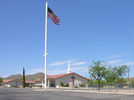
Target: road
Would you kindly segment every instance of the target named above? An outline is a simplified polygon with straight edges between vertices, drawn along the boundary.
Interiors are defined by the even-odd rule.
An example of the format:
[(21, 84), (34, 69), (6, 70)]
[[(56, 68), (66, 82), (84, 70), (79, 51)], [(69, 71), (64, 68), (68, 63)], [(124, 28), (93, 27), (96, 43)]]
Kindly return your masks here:
[(15, 88), (0, 88), (0, 100), (133, 100), (134, 96), (134, 95), (120, 95), (106, 94), (86, 93), (77, 93), (73, 92), (61, 91), (34, 91), (33, 89), (29, 89)]

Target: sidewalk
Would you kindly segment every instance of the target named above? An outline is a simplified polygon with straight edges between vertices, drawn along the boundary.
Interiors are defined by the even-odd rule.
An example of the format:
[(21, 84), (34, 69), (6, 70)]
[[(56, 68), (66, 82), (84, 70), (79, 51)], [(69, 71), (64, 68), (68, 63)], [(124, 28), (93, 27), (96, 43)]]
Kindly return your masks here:
[(39, 88), (41, 89), (34, 89), (34, 91), (41, 91), (39, 92), (44, 91), (52, 91), (56, 92), (57, 90), (57, 92), (61, 91), (68, 92), (73, 92), (86, 93), (91, 93), (104, 94), (113, 94), (126, 95), (134, 95), (134, 90), (122, 90), (114, 91), (110, 91), (100, 90), (102, 91), (94, 90), (82, 90), (78, 89), (80, 90), (76, 89), (59, 89), (53, 88), (43, 89)]

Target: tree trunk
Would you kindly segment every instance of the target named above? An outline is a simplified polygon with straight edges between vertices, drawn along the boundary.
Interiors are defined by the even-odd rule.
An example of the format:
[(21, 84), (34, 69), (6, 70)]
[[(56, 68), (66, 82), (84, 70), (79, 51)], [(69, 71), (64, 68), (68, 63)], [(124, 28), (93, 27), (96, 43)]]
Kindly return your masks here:
[(100, 79), (98, 79), (98, 88), (100, 92)]
[(25, 88), (25, 69), (23, 67), (23, 88)]

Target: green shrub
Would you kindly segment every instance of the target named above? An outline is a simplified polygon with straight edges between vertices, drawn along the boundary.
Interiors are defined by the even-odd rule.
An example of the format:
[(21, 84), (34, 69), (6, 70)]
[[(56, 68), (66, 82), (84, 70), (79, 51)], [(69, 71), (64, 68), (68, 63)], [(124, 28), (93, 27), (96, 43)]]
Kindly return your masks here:
[(65, 84), (62, 82), (61, 81), (61, 86), (64, 87), (69, 87), (69, 84)]
[(65, 83), (61, 82), (61, 86), (64, 86), (64, 84)]
[(64, 87), (69, 87), (69, 84), (64, 84)]
[(78, 86), (74, 86), (74, 88), (78, 88)]
[(78, 86), (82, 87), (85, 87), (85, 83), (82, 83)]

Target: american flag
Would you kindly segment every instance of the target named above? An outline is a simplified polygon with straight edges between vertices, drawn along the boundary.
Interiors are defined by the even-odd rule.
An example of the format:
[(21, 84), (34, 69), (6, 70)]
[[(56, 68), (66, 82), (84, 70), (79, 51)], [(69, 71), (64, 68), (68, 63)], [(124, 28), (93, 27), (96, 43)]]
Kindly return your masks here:
[(52, 10), (48, 7), (48, 17), (52, 19), (51, 20), (56, 24), (59, 25), (60, 20), (59, 20), (58, 16), (56, 16)]

